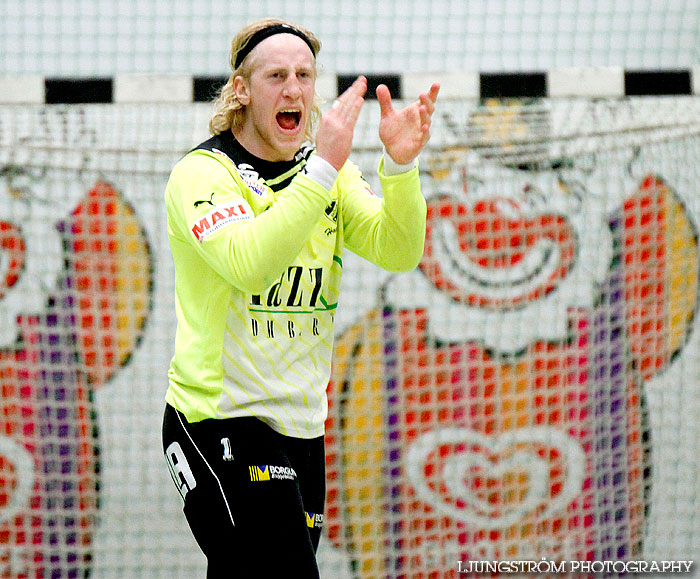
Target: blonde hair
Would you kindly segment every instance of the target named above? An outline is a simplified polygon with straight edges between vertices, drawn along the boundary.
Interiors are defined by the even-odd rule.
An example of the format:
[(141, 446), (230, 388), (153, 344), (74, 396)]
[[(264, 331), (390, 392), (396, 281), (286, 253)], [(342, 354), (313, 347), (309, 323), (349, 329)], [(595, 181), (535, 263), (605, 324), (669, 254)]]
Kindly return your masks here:
[[(245, 113), (245, 106), (238, 101), (235, 94), (233, 81), (235, 77), (241, 76), (249, 80), (253, 71), (253, 67), (249, 58), (245, 57), (237, 68), (235, 65), (238, 53), (245, 48), (252, 36), (260, 30), (276, 25), (286, 25), (291, 26), (306, 36), (314, 50), (314, 54), (318, 54), (321, 47), (321, 42), (314, 34), (303, 28), (280, 19), (272, 18), (265, 18), (251, 23), (240, 30), (232, 40), (230, 59), (231, 75), (214, 102), (214, 112), (209, 121), (209, 130), (212, 135), (217, 135), (225, 131), (238, 129), (243, 124)], [(306, 138), (311, 140), (313, 132), (313, 128), (320, 118), (319, 98), (316, 94), (311, 111), (310, 122), (305, 129)], [(314, 60), (314, 74), (316, 74), (315, 59)]]

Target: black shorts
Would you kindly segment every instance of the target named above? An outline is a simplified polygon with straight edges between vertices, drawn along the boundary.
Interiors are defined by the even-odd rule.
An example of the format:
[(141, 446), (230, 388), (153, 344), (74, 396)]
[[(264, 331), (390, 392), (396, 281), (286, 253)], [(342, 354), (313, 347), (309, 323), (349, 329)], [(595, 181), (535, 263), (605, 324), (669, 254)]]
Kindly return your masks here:
[(184, 501), (184, 513), (196, 540), (208, 560), (207, 578), (253, 577), (257, 578), (291, 576), (312, 579), (319, 577), (316, 555), (323, 523), (325, 496), (325, 469), (324, 438), (302, 439), (283, 436), (256, 418), (209, 419), (189, 424), (181, 413), (167, 404), (163, 424), (163, 445), (167, 462), (173, 479)]

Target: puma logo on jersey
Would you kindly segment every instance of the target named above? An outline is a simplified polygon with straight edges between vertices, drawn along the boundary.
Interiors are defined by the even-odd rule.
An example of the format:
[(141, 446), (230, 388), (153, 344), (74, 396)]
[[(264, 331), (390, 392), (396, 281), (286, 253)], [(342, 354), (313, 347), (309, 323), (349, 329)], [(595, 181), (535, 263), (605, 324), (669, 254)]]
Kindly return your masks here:
[(207, 203), (213, 207), (214, 207), (213, 198), (216, 192), (212, 192), (210, 198), (207, 200), (199, 200), (194, 202), (194, 207), (196, 208), (203, 204)]

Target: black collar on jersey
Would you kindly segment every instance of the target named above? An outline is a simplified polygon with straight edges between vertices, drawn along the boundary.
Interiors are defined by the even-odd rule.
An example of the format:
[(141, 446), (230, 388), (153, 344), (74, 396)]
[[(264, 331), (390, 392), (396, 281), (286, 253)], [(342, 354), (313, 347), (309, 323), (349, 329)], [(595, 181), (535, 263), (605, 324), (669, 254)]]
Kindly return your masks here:
[(303, 40), (309, 47), (315, 58), (316, 52), (309, 37), (299, 30), (289, 25), (283, 24), (275, 24), (257, 31), (252, 35), (248, 41), (238, 52), (235, 59), (234, 68), (237, 69), (246, 57), (259, 43), (273, 35), (284, 33), (296, 35)]
[[(214, 136), (197, 146), (194, 150), (201, 149), (210, 151), (218, 150), (224, 153), (239, 169), (244, 165), (256, 171), (259, 175), (273, 191), (277, 191), (287, 186), (298, 171), (292, 171), (296, 165), (301, 169), (306, 163), (314, 148), (310, 146), (302, 146), (293, 159), (288, 161), (270, 161), (257, 157), (244, 148), (235, 138), (231, 131), (226, 131)], [(289, 177), (276, 181), (281, 177), (289, 172)], [(267, 183), (272, 180), (273, 184)]]
[(238, 166), (242, 161), (254, 168), (262, 178), (266, 180), (274, 178), (288, 171), (298, 163), (297, 159), (281, 161), (269, 161), (255, 156), (242, 146), (243, 145), (232, 136), (225, 138), (234, 152), (234, 158)]

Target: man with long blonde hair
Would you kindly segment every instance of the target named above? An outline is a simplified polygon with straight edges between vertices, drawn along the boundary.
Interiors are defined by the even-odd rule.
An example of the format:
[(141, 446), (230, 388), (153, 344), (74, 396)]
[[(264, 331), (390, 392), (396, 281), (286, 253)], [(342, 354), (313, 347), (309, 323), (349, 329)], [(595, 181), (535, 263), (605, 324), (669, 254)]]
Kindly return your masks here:
[[(208, 577), (278, 577), (280, 564), (291, 577), (319, 577), (315, 554), (321, 534), (325, 499), (324, 423), (327, 416), (326, 388), (330, 375), (335, 316), (345, 247), (388, 271), (410, 271), (422, 257), (427, 207), (421, 193), (416, 159), (429, 137), (430, 124), (439, 88), (437, 84), (404, 109), (394, 110), (387, 86), (376, 88), (381, 114), (379, 135), (385, 150), (378, 169), (383, 198), (376, 197), (350, 159), (353, 133), (367, 91), (367, 80), (360, 76), (322, 117), (315, 97), (316, 59), (321, 44), (310, 31), (281, 20), (267, 19), (245, 26), (231, 42), (231, 76), (219, 95), (209, 127), (213, 136), (182, 158), (174, 167), (165, 193), (169, 240), (175, 265), (177, 330), (174, 356), (171, 362), (163, 428), (163, 444), (170, 473), (184, 501), (185, 518), (208, 561)], [(315, 146), (309, 142), (316, 123)]]

